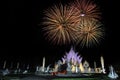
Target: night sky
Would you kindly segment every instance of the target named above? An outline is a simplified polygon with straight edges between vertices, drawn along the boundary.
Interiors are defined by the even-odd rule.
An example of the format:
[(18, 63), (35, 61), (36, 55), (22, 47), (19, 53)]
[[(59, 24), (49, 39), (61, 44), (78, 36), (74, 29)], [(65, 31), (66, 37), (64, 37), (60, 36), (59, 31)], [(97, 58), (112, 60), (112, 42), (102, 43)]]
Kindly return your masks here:
[[(58, 3), (60, 0), (34, 0), (27, 2), (19, 0), (21, 1), (16, 0), (18, 1), (8, 1), (8, 28), (9, 26), (8, 31), (9, 32), (5, 33), (6, 29), (5, 28), (1, 31), (5, 34), (2, 35), (3, 40), (2, 45), (6, 47), (0, 48), (0, 52), (1, 56), (0, 57), (1, 61), (0, 63), (3, 63), (4, 60), (8, 60), (8, 62), (19, 62), (29, 64), (37, 64), (42, 65), (42, 57), (45, 56), (47, 64), (53, 63), (61, 58), (65, 53), (66, 52), (68, 52), (71, 46), (72, 45), (62, 45), (64, 46), (53, 45), (48, 42), (43, 35), (41, 28), (42, 27), (38, 25), (42, 22), (43, 15), (43, 11), (55, 3)], [(117, 13), (116, 9), (120, 7), (117, 7), (117, 2), (114, 0), (95, 0), (96, 2), (100, 7), (101, 12), (102, 14), (102, 18), (101, 22), (102, 22), (105, 28), (105, 36), (103, 41), (96, 47), (94, 46), (90, 48), (81, 48), (80, 46), (76, 46), (76, 51), (80, 53), (84, 60), (86, 60), (92, 64), (93, 61), (98, 61), (99, 63), (99, 59), (101, 55), (104, 57), (105, 61), (105, 63), (109, 65), (112, 64), (120, 64), (120, 57), (118, 56), (120, 52), (119, 45), (120, 45), (119, 32), (118, 34), (119, 30), (119, 10)], [(63, 3), (67, 3), (71, 0), (61, 0)], [(5, 37), (7, 34), (7, 38)]]

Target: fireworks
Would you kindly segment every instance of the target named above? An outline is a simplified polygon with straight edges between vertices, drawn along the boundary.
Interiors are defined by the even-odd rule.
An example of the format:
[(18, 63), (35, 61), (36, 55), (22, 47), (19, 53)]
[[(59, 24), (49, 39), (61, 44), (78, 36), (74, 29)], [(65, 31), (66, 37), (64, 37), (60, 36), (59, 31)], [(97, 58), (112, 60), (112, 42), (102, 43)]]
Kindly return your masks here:
[(89, 0), (75, 0), (73, 4), (72, 3), (72, 7), (74, 7), (75, 8), (77, 13), (79, 14), (77, 15), (81, 18), (79, 19), (86, 19), (84, 18), (91, 19), (100, 19), (101, 18), (100, 15), (101, 14), (98, 6), (93, 2)]
[(46, 39), (50, 41), (51, 43), (59, 45), (65, 44), (72, 43), (78, 44), (79, 43), (83, 46), (92, 46), (90, 45), (99, 43), (100, 39), (103, 38), (103, 34), (104, 32), (102, 27), (100, 21), (99, 23), (100, 15), (101, 14), (98, 7), (94, 2), (85, 0), (75, 0), (73, 3), (68, 6), (69, 5), (65, 5), (59, 4), (60, 5), (55, 5), (52, 7), (51, 7), (45, 11), (45, 15), (43, 24), (46, 26), (42, 29), (45, 31), (45, 35)]
[(88, 47), (94, 44), (100, 43), (98, 42), (102, 39), (100, 38), (103, 38), (103, 35), (104, 31), (102, 27), (101, 28), (102, 24), (98, 21), (94, 20), (83, 20), (78, 28), (79, 28), (77, 32), (78, 34), (77, 38), (78, 36), (77, 40), (79, 40), (77, 42), (81, 44), (83, 46), (87, 46)]
[(45, 31), (46, 31), (45, 36), (47, 36), (47, 39), (50, 39), (48, 40), (55, 44), (63, 44), (70, 43), (73, 39), (74, 41), (75, 35), (74, 36), (75, 32), (75, 26), (79, 23), (79, 19), (78, 21), (77, 17), (75, 17), (76, 13), (75, 13), (74, 9), (67, 6), (62, 6), (64, 5), (60, 4), (57, 6), (56, 5), (49, 9), (45, 12), (46, 17), (43, 19), (45, 19), (44, 24), (47, 26), (42, 29)]

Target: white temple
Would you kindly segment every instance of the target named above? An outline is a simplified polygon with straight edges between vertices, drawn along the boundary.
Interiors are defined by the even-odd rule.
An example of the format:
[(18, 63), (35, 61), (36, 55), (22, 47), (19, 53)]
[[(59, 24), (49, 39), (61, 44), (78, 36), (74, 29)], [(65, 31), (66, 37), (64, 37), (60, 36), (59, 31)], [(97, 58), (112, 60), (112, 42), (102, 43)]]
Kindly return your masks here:
[[(53, 69), (52, 67), (52, 70), (49, 65), (46, 69), (45, 66), (45, 57), (43, 57), (43, 62), (41, 67), (36, 66), (38, 67), (36, 67), (36, 72), (47, 72), (45, 73), (52, 72), (58, 72), (62, 71), (63, 64), (64, 66), (66, 63), (66, 67), (67, 66), (65, 70), (68, 72), (66, 73), (105, 73), (103, 74), (107, 73), (105, 71), (104, 64), (104, 60), (102, 56), (100, 58), (101, 63), (101, 67), (97, 67), (96, 64), (95, 60), (93, 63), (94, 63), (94, 67), (92, 69), (90, 66), (88, 62), (89, 61), (84, 60), (86, 61), (82, 61), (83, 59), (78, 53), (77, 51), (76, 53), (72, 47), (69, 52), (68, 52), (63, 56), (61, 60), (58, 60), (57, 64), (56, 62)], [(51, 71), (49, 70), (51, 69)]]

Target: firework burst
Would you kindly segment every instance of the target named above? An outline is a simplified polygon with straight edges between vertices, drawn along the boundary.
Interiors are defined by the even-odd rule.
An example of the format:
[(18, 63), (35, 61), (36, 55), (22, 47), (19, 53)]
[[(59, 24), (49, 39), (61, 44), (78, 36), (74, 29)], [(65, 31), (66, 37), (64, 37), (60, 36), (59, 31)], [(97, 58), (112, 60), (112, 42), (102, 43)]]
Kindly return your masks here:
[(77, 42), (81, 44), (83, 46), (87, 46), (88, 47), (94, 44), (98, 44), (100, 42), (101, 38), (103, 38), (104, 31), (102, 27), (101, 28), (102, 24), (101, 23), (95, 20), (85, 20), (81, 21), (80, 27), (79, 25), (78, 28), (80, 28), (76, 30), (78, 30), (77, 33), (78, 37), (77, 35), (78, 38), (77, 39), (78, 41)]
[(61, 4), (57, 5), (56, 5), (52, 7), (45, 11), (44, 23), (43, 24), (47, 26), (42, 29), (47, 32), (45, 34), (45, 35), (47, 39), (51, 42), (55, 44), (63, 44), (70, 43), (70, 42), (75, 40), (75, 35), (76, 37), (75, 32), (76, 34), (76, 30), (75, 28), (77, 24), (78, 26), (79, 20), (76, 16), (77, 15), (74, 10), (74, 9), (69, 7), (65, 5), (64, 6)]
[(85, 18), (90, 19), (100, 19), (101, 18), (100, 15), (101, 14), (99, 8), (93, 1), (87, 0), (75, 0), (72, 4), (72, 8), (73, 6), (78, 14), (77, 15), (79, 16), (80, 20), (83, 19), (87, 19)]
[(54, 6), (49, 8), (46, 10), (45, 11), (45, 15), (43, 25), (44, 23), (45, 27), (43, 27), (43, 31), (45, 31), (44, 37), (45, 36), (47, 40), (54, 44), (60, 45), (72, 43), (79, 44), (79, 43), (83, 46), (87, 46), (87, 47), (92, 45), (93, 44), (98, 44), (103, 36), (104, 32), (102, 27), (100, 26), (102, 25), (99, 21), (100, 17), (101, 19), (100, 14), (101, 14), (99, 8), (94, 2), (85, 0), (75, 0), (73, 3), (68, 6), (69, 5), (64, 5), (60, 4), (58, 5), (54, 5)]

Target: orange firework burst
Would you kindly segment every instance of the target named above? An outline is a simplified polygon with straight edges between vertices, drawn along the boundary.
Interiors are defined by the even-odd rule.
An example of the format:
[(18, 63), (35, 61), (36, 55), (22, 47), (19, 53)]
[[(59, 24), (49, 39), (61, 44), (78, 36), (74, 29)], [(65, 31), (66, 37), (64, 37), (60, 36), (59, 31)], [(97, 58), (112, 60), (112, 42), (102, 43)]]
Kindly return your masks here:
[(78, 16), (80, 17), (80, 21), (82, 19), (88, 18), (86, 19), (100, 19), (100, 14), (101, 14), (98, 6), (93, 2), (89, 0), (75, 0), (73, 4), (72, 3), (72, 7), (74, 7), (75, 8), (77, 13), (78, 13)]
[(79, 23), (79, 19), (77, 19), (76, 15), (77, 15), (74, 10), (74, 9), (67, 6), (66, 5), (64, 6), (61, 4), (57, 5), (59, 6), (56, 5), (52, 7), (45, 11), (45, 15), (44, 20), (45, 18), (44, 22), (44, 26), (45, 25), (47, 26), (42, 29), (47, 32), (45, 34), (45, 35), (48, 40), (55, 44), (63, 44), (70, 43), (70, 42), (75, 40), (75, 36), (76, 36), (75, 34), (76, 30), (75, 28), (78, 23)]
[(100, 43), (98, 42), (102, 39), (100, 38), (103, 38), (103, 35), (104, 31), (102, 27), (101, 28), (102, 24), (101, 23), (95, 20), (85, 20), (81, 21), (80, 27), (79, 25), (78, 28), (79, 28), (77, 32), (78, 36), (77, 35), (78, 39), (77, 37), (78, 43), (79, 43), (83, 46), (87, 46), (88, 47), (92, 45), (93, 44)]

